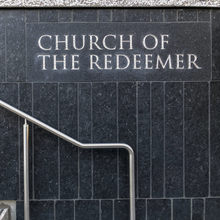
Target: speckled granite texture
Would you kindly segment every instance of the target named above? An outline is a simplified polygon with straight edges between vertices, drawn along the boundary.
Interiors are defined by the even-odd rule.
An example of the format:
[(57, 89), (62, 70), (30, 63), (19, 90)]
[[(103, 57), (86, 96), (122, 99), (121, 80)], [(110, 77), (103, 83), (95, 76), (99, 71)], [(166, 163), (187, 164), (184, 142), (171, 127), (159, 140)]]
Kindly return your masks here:
[[(137, 220), (219, 220), (220, 212), (220, 64), (220, 10), (198, 9), (77, 9), (60, 10), (34, 9), (9, 10), (1, 9), (0, 17), (0, 98), (82, 142), (126, 142), (134, 148), (136, 156), (136, 188)], [(86, 22), (107, 23), (124, 22), (128, 27), (131, 22), (156, 24), (180, 24), (206, 25), (209, 36), (207, 44), (212, 62), (212, 70), (208, 69), (209, 78), (205, 80), (198, 77), (192, 80), (171, 81), (165, 77), (163, 81), (131, 80), (118, 79), (106, 80), (91, 77), (84, 81), (75, 79), (65, 82), (61, 80), (33, 80), (29, 77), (32, 73), (28, 62), (30, 49), (26, 41), (31, 34), (28, 30), (29, 25), (55, 26), (61, 24)], [(127, 153), (122, 150), (81, 150), (70, 145), (36, 126), (30, 125), (30, 176), (31, 220), (129, 220), (128, 191), (128, 166)], [(0, 109), (0, 200), (17, 200), (17, 220), (23, 220), (23, 183), (22, 128), (23, 120), (5, 110)], [(182, 34), (182, 41), (188, 41), (186, 40)], [(195, 34), (200, 34), (198, 29)]]
[(171, 7), (176, 6), (178, 7), (183, 6), (196, 7), (194, 6), (201, 7), (220, 7), (220, 0), (155, 0), (102, 0), (104, 1), (96, 0), (0, 0), (0, 6), (3, 7)]

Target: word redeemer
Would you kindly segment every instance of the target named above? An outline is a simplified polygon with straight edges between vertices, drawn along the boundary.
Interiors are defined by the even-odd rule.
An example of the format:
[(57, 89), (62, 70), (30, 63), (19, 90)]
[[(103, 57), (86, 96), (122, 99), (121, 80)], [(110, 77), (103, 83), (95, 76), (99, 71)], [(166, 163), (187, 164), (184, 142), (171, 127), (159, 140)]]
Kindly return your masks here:
[[(134, 35), (118, 35), (108, 34), (101, 38), (96, 35), (42, 35), (38, 40), (38, 47), (45, 53), (41, 54), (37, 53), (41, 63), (41, 69), (46, 70), (50, 69), (55, 70), (80, 70), (80, 60), (81, 58), (80, 51), (85, 50), (90, 53), (83, 54), (83, 59), (88, 55), (89, 67), (90, 70), (124, 70), (129, 68), (137, 70), (140, 69), (175, 69), (179, 70), (184, 69), (203, 69), (199, 66), (197, 54), (186, 54), (180, 53), (163, 55), (155, 54), (155, 50), (159, 50), (164, 51), (169, 43), (169, 35), (163, 34), (158, 36), (151, 34), (145, 35), (142, 40), (141, 44), (144, 50), (149, 52), (145, 54), (133, 53), (130, 52), (135, 49), (134, 47)], [(53, 53), (61, 53), (57, 51), (62, 51), (62, 54), (50, 54)], [(69, 54), (69, 51), (74, 51), (74, 54)], [(117, 53), (112, 54), (113, 50)], [(123, 53), (123, 51), (127, 52), (128, 54)], [(95, 52), (99, 51), (99, 55)], [(154, 53), (149, 53), (150, 50)], [(44, 52), (51, 52), (47, 54)]]

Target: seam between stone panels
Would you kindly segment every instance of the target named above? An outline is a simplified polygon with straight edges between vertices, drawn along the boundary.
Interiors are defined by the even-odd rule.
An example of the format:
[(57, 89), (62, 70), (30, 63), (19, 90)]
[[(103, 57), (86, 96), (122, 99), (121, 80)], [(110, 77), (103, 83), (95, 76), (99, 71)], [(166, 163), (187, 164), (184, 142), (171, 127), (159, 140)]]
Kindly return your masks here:
[[(117, 81), (116, 84), (116, 100), (117, 110), (116, 117), (117, 123), (116, 121), (117, 125), (116, 124), (117, 128), (117, 143), (119, 143), (119, 119), (118, 114), (119, 104), (118, 99), (119, 101), (119, 90), (118, 92), (119, 87), (119, 83)], [(119, 160), (119, 149), (117, 149), (117, 197), (119, 200), (120, 192), (120, 183), (119, 179), (120, 177)]]
[(150, 17), (150, 18), (149, 22), (152, 23), (152, 10), (149, 11)]
[(73, 20), (73, 10), (71, 10), (71, 19), (70, 21), (72, 24)]
[(8, 80), (7, 77), (8, 79), (7, 74), (7, 68), (8, 70), (7, 65), (7, 33), (6, 20), (5, 22), (6, 17), (4, 20), (4, 26), (5, 24), (4, 30), (5, 28), (4, 32), (5, 30), (5, 82), (9, 81)]
[[(90, 141), (92, 144), (93, 140), (93, 121), (92, 106), (92, 83), (90, 83), (90, 103), (91, 101), (90, 106), (90, 118), (91, 122), (90, 133), (91, 131), (90, 136)], [(90, 152), (90, 157), (91, 173), (91, 186), (90, 190), (91, 194), (91, 198), (93, 199), (93, 169), (92, 165), (93, 165), (92, 161), (93, 155), (93, 149), (91, 149)]]
[(73, 201), (74, 205), (74, 220), (76, 219), (76, 206), (75, 208), (76, 204), (75, 200)]
[(183, 196), (185, 199), (185, 84), (184, 81), (182, 86), (183, 92), (183, 106), (182, 104), (183, 108), (183, 129), (182, 127), (183, 131), (183, 152), (182, 150), (183, 154)]
[(102, 214), (101, 216), (102, 212), (101, 209), (102, 211), (101, 206), (101, 198), (99, 201), (99, 220), (103, 219), (102, 218)]
[(111, 8), (110, 13), (110, 22), (113, 22), (113, 10)]
[(122, 9), (123, 10), (123, 14), (122, 12), (123, 20), (122, 18), (123, 22), (126, 22), (126, 10)]
[(96, 22), (99, 23), (99, 14), (100, 14), (98, 9), (96, 12)]
[[(91, 183), (92, 187), (91, 185), (92, 191), (92, 199), (94, 199), (94, 181), (93, 177), (94, 171), (94, 151), (95, 150), (91, 149), (91, 181), (92, 185)], [(93, 83), (91, 83), (91, 142), (92, 144), (94, 140), (93, 135)]]
[(165, 9), (162, 9), (162, 21), (164, 24), (165, 20)]
[(192, 220), (193, 216), (193, 202), (191, 197), (190, 202), (190, 219)]
[[(123, 22), (129, 23), (127, 21), (127, 11), (129, 10), (125, 9), (123, 11)], [(120, 20), (120, 19), (119, 18), (119, 20)]]
[(203, 215), (203, 216), (202, 220), (205, 220), (205, 215), (204, 211), (205, 205), (205, 199), (202, 199), (203, 211), (202, 209), (203, 213), (202, 211)]
[[(30, 199), (31, 202), (54, 202), (52, 201), (61, 202), (71, 202), (86, 201), (90, 202), (92, 201), (96, 201), (96, 202), (100, 200), (103, 201), (112, 201), (112, 202), (121, 200), (124, 201), (129, 201), (129, 198), (119, 198), (121, 199), (113, 198), (115, 199), (110, 198), (106, 198), (104, 199)], [(206, 197), (188, 197), (186, 198), (180, 197), (176, 198), (140, 198), (135, 200), (139, 200), (169, 200), (173, 199), (174, 200), (182, 200), (199, 199), (220, 199), (220, 197), (210, 197), (212, 198)], [(17, 202), (22, 202), (25, 200), (22, 200), (18, 199)]]
[[(151, 81), (144, 80), (142, 81), (138, 80), (134, 81), (126, 81), (122, 80), (116, 81), (108, 81), (102, 80), (104, 81), (98, 81), (92, 82), (93, 84), (100, 83), (132, 83), (136, 82), (141, 83), (159, 83), (167, 82), (172, 83), (204, 83), (208, 81), (206, 80), (196, 80), (186, 81), (188, 80), (182, 81), (177, 81), (173, 80), (169, 81)], [(40, 84), (55, 84), (59, 82), (57, 81), (47, 81), (49, 82), (41, 81), (37, 81), (33, 82), (27, 81), (27, 83)], [(89, 81), (74, 81), (71, 83), (79, 83), (83, 84), (90, 83)], [(15, 81), (10, 81), (12, 82), (1, 82), (6, 84), (15, 83), (19, 83)], [(62, 82), (60, 82), (58, 83), (67, 84), (71, 82), (64, 81)], [(216, 80), (213, 81), (217, 82), (220, 82), (220, 79)]]
[(54, 211), (53, 209), (54, 213), (54, 220), (56, 220), (56, 201), (55, 199), (53, 206), (54, 204)]
[(4, 21), (4, 71), (3, 82), (6, 82), (7, 81), (6, 70), (6, 24), (5, 23), (7, 22)]
[[(61, 182), (60, 178), (61, 176), (61, 172), (60, 165), (61, 167), (60, 158), (60, 138), (58, 138), (58, 197), (60, 200), (61, 190), (61, 184), (60, 186)], [(60, 130), (60, 83), (58, 83), (58, 91), (57, 95), (58, 99), (58, 110), (57, 108), (58, 114), (58, 130)]]
[(115, 209), (114, 211), (115, 200), (112, 200), (112, 220), (115, 220)]
[(171, 199), (171, 220), (175, 220), (172, 218), (174, 217), (173, 214), (173, 199)]
[[(77, 85), (77, 135), (78, 141), (80, 137), (79, 132), (79, 122), (80, 124), (79, 119), (79, 93), (80, 87), (78, 82)], [(77, 188), (78, 192), (78, 200), (80, 197), (80, 150), (78, 146), (77, 150), (78, 156), (78, 190)]]
[(148, 199), (145, 199), (145, 204), (146, 214), (145, 218), (146, 216), (146, 220), (148, 220)]
[(95, 14), (97, 23), (101, 22), (99, 21), (100, 19), (99, 20), (100, 16), (100, 10), (96, 10), (96, 13)]
[(209, 166), (209, 182), (208, 187), (209, 185), (208, 190), (208, 196), (211, 196), (211, 129), (210, 131), (211, 127), (211, 85), (209, 81), (208, 86), (208, 154), (209, 162), (208, 160)]
[[(32, 198), (35, 199), (35, 185), (34, 180), (35, 175), (34, 170), (35, 172), (34, 161), (35, 161), (34, 156), (34, 148), (35, 150), (34, 141), (34, 131), (35, 133), (34, 129), (35, 131), (34, 126), (35, 126), (32, 122)], [(34, 85), (32, 82), (31, 86), (32, 84), (32, 114), (34, 117), (34, 93), (33, 95), (34, 91)]]
[(139, 168), (138, 163), (139, 159), (138, 161), (139, 145), (138, 141), (139, 139), (139, 131), (138, 127), (139, 123), (138, 110), (139, 112), (138, 105), (138, 87), (139, 85), (137, 81), (136, 84), (136, 170), (135, 168), (136, 174), (136, 195), (138, 199), (139, 197), (139, 177), (138, 168)]
[(165, 22), (165, 9), (163, 9), (163, 22)]
[(38, 18), (37, 23), (41, 22), (40, 21), (40, 13), (38, 9), (37, 15), (38, 13)]
[(150, 198), (152, 198), (152, 82), (150, 82)]
[(175, 10), (175, 21), (178, 22), (178, 10)]
[(60, 188), (61, 188), (60, 183), (61, 183), (60, 178), (61, 174), (60, 176), (60, 138), (58, 138), (58, 199), (60, 199), (61, 192), (59, 191), (61, 191)]
[[(207, 82), (207, 80), (201, 81), (202, 80), (198, 81), (194, 80), (196, 81), (149, 81), (145, 80), (141, 81), (137, 80), (138, 81), (96, 81), (91, 83), (95, 84), (102, 83), (132, 83), (136, 82), (141, 83), (148, 83), (146, 82), (151, 83), (149, 82), (154, 83), (161, 83), (165, 82), (174, 83), (203, 83)], [(37, 81), (35, 82), (28, 82), (26, 83), (41, 84), (54, 84), (59, 83), (57, 82), (59, 81), (51, 81), (45, 82), (41, 81)], [(85, 84), (90, 83), (92, 82), (85, 81), (78, 81), (80, 82), (76, 81), (78, 82), (73, 82), (71, 83), (76, 83)], [(1, 83), (8, 84), (14, 84), (19, 82), (13, 81), (11, 82), (3, 82)], [(68, 84), (71, 82), (67, 82), (67, 81), (65, 82), (59, 82), (60, 83), (64, 84)], [(219, 80), (213, 80), (216, 82), (220, 82), (220, 78)]]
[(213, 53), (212, 48), (213, 44), (212, 43), (212, 24), (213, 10), (211, 10), (209, 11), (210, 15), (210, 42), (211, 46), (210, 44), (211, 56), (211, 78), (210, 76), (211, 79), (209, 80), (213, 80), (213, 56), (212, 51)]
[(163, 84), (163, 94), (164, 92), (163, 97), (163, 140), (164, 138), (163, 143), (163, 155), (164, 153), (163, 158), (163, 180), (164, 178), (163, 185), (163, 195), (165, 196), (163, 196), (165, 199), (166, 195), (166, 177), (165, 173), (166, 169), (165, 170), (166, 160), (166, 155), (165, 157), (166, 149), (166, 142), (165, 133), (166, 135), (165, 130), (165, 122), (166, 118), (165, 113), (165, 91), (166, 93), (165, 85), (165, 81)]
[[(21, 198), (21, 163), (20, 165), (21, 161), (21, 137), (20, 139), (21, 133), (21, 128), (20, 130), (21, 122), (21, 118), (17, 116), (18, 118), (18, 188), (19, 186), (18, 190), (18, 194), (19, 192), (18, 198), (22, 199)], [(21, 108), (20, 101), (20, 83), (18, 83), (18, 108), (22, 109)]]
[[(80, 110), (79, 111), (80, 107), (80, 104), (81, 84), (79, 83), (77, 83), (77, 113), (78, 117), (77, 115), (78, 120), (77, 122), (78, 126), (77, 124), (78, 130), (78, 139), (80, 142), (80, 112), (79, 114)], [(80, 171), (81, 171), (80, 167), (81, 159), (81, 151), (79, 148), (78, 157), (78, 174), (79, 172), (78, 177), (78, 199), (82, 198), (81, 197), (81, 193), (80, 186), (81, 176)]]
[[(191, 24), (200, 23), (211, 23), (208, 21), (197, 21), (199, 22), (195, 21), (167, 21), (165, 22), (161, 21), (157, 22), (153, 21), (133, 21), (135, 22), (129, 21), (122, 21), (120, 22), (114, 22), (114, 23), (118, 24), (116, 23), (127, 24), (127, 23), (134, 24), (138, 23), (145, 24), (150, 24), (148, 23), (157, 24), (165, 24), (163, 23), (172, 24), (188, 24), (193, 23)], [(99, 25), (99, 22), (95, 21), (90, 22), (89, 20), (89, 22), (81, 21), (65, 22), (52, 22), (46, 21), (44, 22), (39, 22), (39, 24), (65, 24), (69, 23), (70, 25), (70, 23), (77, 24), (96, 24), (98, 23)], [(104, 24), (111, 24), (112, 22), (110, 21), (104, 21), (100, 23)], [(26, 22), (29, 23), (35, 23), (33, 22)]]
[(177, 20), (176, 18), (177, 23), (181, 23), (179, 20), (179, 13), (180, 9), (177, 9), (177, 13), (176, 11), (177, 15)]
[(26, 22), (27, 18), (26, 13), (27, 12), (25, 9), (25, 20), (24, 25), (25, 31), (24, 29), (25, 33), (25, 80), (27, 83), (27, 67), (28, 69), (27, 60), (27, 23)]

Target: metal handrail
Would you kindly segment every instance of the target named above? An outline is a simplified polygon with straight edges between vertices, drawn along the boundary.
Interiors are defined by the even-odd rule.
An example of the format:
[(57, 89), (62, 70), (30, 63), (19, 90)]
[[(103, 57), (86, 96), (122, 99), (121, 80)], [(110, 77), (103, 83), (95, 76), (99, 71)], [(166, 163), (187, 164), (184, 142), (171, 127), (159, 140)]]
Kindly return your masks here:
[[(50, 126), (33, 117), (14, 107), (1, 100), (0, 101), (0, 106), (8, 110), (25, 119), (24, 130), (24, 155), (28, 161), (28, 128), (27, 121), (31, 122), (36, 125), (42, 128), (64, 140), (78, 147), (86, 149), (124, 149), (128, 151), (129, 155), (129, 180), (130, 188), (129, 186), (130, 196), (130, 220), (135, 220), (136, 216), (135, 211), (135, 157), (133, 149), (128, 145), (123, 143), (99, 143), (85, 144), (78, 141)], [(29, 190), (28, 165), (27, 161), (26, 162), (24, 157), (24, 191), (25, 193), (26, 191), (26, 196), (24, 196), (24, 206), (25, 220), (30, 220), (29, 215), (29, 193), (28, 195)]]
[(9, 220), (11, 215), (10, 214), (10, 206), (4, 204), (0, 204), (0, 220)]

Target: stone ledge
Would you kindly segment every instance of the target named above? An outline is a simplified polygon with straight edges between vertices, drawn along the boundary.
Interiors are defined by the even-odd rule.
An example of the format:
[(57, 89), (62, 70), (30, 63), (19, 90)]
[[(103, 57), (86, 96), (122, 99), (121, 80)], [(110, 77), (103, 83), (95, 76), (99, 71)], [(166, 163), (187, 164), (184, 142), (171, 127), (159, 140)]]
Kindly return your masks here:
[(101, 0), (103, 1), (97, 0), (0, 0), (0, 7), (220, 7), (220, 0)]

